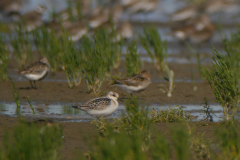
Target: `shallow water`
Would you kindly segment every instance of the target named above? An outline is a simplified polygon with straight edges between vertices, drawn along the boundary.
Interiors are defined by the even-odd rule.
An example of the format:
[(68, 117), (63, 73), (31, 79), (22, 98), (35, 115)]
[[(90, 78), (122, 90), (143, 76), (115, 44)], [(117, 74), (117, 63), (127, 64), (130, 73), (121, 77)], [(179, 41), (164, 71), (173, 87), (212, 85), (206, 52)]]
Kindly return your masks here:
[[(23, 104), (25, 105), (21, 105), (21, 107), (20, 112), (22, 116), (30, 118), (49, 118), (53, 119), (57, 121), (76, 122), (84, 122), (94, 120), (92, 119), (94, 118), (87, 114), (83, 111), (72, 108), (70, 104), (66, 105), (60, 104), (53, 104), (49, 105), (39, 104), (33, 104), (34, 112), (35, 110), (36, 115), (33, 115), (33, 111), (32, 110), (28, 104)], [(166, 105), (162, 106), (158, 105), (152, 105), (147, 108), (150, 110), (154, 109), (159, 110), (164, 110), (166, 109), (182, 107), (184, 111), (188, 112), (192, 117), (193, 115), (193, 121), (200, 121), (206, 118), (206, 116), (203, 109), (203, 105), (180, 105), (182, 106), (174, 105), (170, 105), (172, 106)], [(3, 114), (15, 117), (17, 114), (16, 110), (17, 110), (15, 103), (13, 103), (7, 104), (5, 103), (0, 105), (0, 114)], [(212, 110), (212, 113), (214, 122), (218, 122), (223, 120), (223, 115), (222, 108), (220, 105), (214, 104), (209, 106)], [(122, 113), (126, 113), (125, 107), (123, 105), (119, 105), (118, 109), (111, 115), (106, 117), (107, 119), (112, 118), (120, 118), (122, 115)]]

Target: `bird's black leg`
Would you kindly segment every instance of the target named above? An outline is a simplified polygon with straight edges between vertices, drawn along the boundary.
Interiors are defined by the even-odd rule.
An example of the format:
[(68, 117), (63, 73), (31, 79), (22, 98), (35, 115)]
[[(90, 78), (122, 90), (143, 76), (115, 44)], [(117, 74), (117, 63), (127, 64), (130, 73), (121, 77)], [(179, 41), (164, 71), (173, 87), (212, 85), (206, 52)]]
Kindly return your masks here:
[(36, 86), (36, 81), (34, 79), (34, 85), (35, 87), (33, 88), (38, 89)]
[(26, 89), (28, 89), (26, 90), (34, 88), (31, 80), (30, 81), (31, 87), (25, 87), (27, 88), (22, 87), (18, 88), (21, 90)]
[(131, 93), (132, 98), (133, 96), (133, 94)]
[(34, 88), (31, 80), (30, 79), (31, 88)]

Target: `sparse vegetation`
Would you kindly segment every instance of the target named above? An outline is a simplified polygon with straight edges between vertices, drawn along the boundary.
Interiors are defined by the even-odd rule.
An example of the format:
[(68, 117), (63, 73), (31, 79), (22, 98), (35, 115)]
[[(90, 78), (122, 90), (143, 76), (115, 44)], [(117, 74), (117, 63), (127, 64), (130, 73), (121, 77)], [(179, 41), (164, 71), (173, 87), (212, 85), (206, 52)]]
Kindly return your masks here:
[(19, 62), (20, 66), (20, 67), (24, 67), (31, 59), (32, 61), (32, 45), (29, 34), (30, 33), (26, 32), (22, 25), (18, 24), (19, 25), (15, 26), (15, 34), (12, 34), (10, 35), (11, 39), (11, 45), (14, 51), (15, 56), (17, 61)]
[(165, 89), (160, 88), (161, 91), (165, 93), (168, 97), (171, 97), (172, 96), (172, 92), (174, 88), (173, 82), (174, 80), (174, 71), (169, 68), (167, 62), (167, 55), (168, 57), (167, 48), (167, 43), (166, 41), (162, 41), (161, 37), (156, 27), (151, 27), (147, 28), (144, 28), (144, 35), (139, 35), (139, 38), (142, 45), (145, 49), (158, 70), (162, 70), (167, 73), (168, 78), (164, 78), (168, 81), (169, 81), (169, 85), (168, 89), (167, 87), (163, 85), (159, 85), (165, 87)]
[(115, 58), (116, 60), (116, 50), (118, 50), (111, 40), (109, 34), (105, 29), (101, 28), (95, 33), (93, 37), (93, 41), (91, 38), (84, 36), (82, 39), (81, 52), (84, 58), (83, 67), (83, 75), (87, 83), (87, 85), (89, 92), (93, 92), (95, 94), (99, 94), (101, 85), (106, 78), (106, 75), (111, 75), (112, 70), (114, 63)]
[(30, 107), (33, 113), (33, 115), (36, 115), (35, 111), (30, 100), (28, 96), (26, 96), (27, 99)]
[(240, 67), (239, 60), (240, 62), (240, 57), (239, 53), (240, 49), (239, 42), (240, 44), (240, 29), (237, 33), (233, 33), (231, 34), (231, 38), (229, 39), (223, 39), (223, 43), (225, 51), (226, 51), (228, 57), (229, 57), (231, 64), (230, 62), (231, 67), (231, 71), (234, 77), (237, 77), (237, 79), (240, 79), (240, 75), (239, 71)]
[(240, 145), (239, 147), (240, 141), (238, 124), (234, 122), (235, 123), (228, 123), (224, 125), (220, 128), (215, 130), (215, 136), (218, 143), (219, 147), (221, 151), (220, 154), (215, 155), (217, 156), (216, 159), (239, 159), (240, 157)]
[(171, 136), (173, 141), (173, 145), (176, 152), (176, 156), (178, 160), (184, 160), (188, 159), (190, 147), (190, 141), (189, 143), (190, 136), (186, 128), (186, 126), (182, 125), (177, 125), (179, 126), (173, 125), (175, 126), (171, 128)]
[[(156, 27), (150, 27), (148, 28), (144, 28), (144, 33), (143, 35), (139, 35), (139, 38), (142, 45), (145, 49), (158, 70), (166, 69), (165, 68), (165, 67), (167, 64), (167, 55), (168, 57), (167, 48), (167, 43), (166, 41), (162, 41), (161, 37)], [(153, 48), (153, 52), (152, 50)]]
[(17, 107), (16, 110), (17, 115), (20, 115), (21, 114), (20, 110), (21, 112), (21, 107), (19, 97), (19, 91), (20, 90), (16, 89), (15, 84), (10, 77), (8, 77), (11, 82), (12, 82), (13, 88), (13, 93), (12, 91), (14, 99), (14, 100), (16, 104)]
[(125, 54), (125, 59), (127, 74), (127, 76), (131, 76), (137, 74), (141, 73), (140, 72), (141, 64), (140, 55), (141, 54), (137, 53), (137, 45), (135, 40), (132, 40), (128, 47), (127, 52), (126, 56)]
[(4, 41), (4, 37), (2, 36), (0, 36), (0, 81), (1, 79), (6, 80), (8, 79), (8, 75), (7, 70), (9, 59), (9, 51)]
[(239, 100), (238, 98), (239, 94), (238, 83), (237, 77), (234, 77), (230, 59), (229, 55), (225, 55), (219, 54), (215, 49), (213, 59), (214, 61), (209, 69), (205, 69), (201, 66), (199, 66), (199, 69), (204, 78), (207, 80), (211, 87), (215, 95), (217, 101), (223, 108), (224, 117), (225, 117), (227, 121), (228, 121), (235, 116), (234, 115), (237, 109), (239, 104)]
[(60, 56), (62, 52), (62, 44), (65, 44), (63, 43), (68, 42), (68, 39), (63, 39), (63, 41), (58, 38), (54, 32), (49, 32), (47, 28), (43, 27), (42, 28), (35, 30), (32, 33), (33, 39), (34, 37), (34, 42), (37, 48), (37, 49), (42, 56), (47, 57), (48, 61), (49, 62), (51, 71), (55, 72), (59, 69), (60, 61)]
[(174, 108), (163, 110), (157, 111), (159, 110), (154, 109), (149, 112), (151, 117), (151, 121), (154, 122), (178, 122), (191, 121), (190, 114), (185, 111), (183, 111), (182, 107), (177, 107), (179, 108)]
[(5, 135), (5, 139), (4, 143), (3, 148), (0, 152), (0, 159), (3, 160), (15, 160), (13, 159), (26, 160), (39, 159), (54, 160), (59, 159), (60, 152), (62, 140), (62, 131), (58, 126), (53, 124), (51, 127), (46, 127), (43, 132), (41, 132), (41, 128), (39, 125), (31, 123), (31, 124), (26, 123), (25, 121), (21, 121), (18, 125), (14, 127), (13, 131), (7, 131)]

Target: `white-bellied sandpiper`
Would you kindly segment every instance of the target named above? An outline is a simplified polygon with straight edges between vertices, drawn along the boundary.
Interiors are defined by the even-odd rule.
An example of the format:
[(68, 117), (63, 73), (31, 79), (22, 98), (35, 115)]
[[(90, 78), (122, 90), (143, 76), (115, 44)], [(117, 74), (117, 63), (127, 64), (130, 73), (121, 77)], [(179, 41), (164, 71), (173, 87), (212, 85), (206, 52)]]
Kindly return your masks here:
[(111, 85), (119, 87), (124, 90), (131, 94), (131, 95), (135, 92), (140, 92), (146, 89), (151, 82), (150, 73), (148, 71), (144, 70), (139, 74), (135, 75), (134, 76), (123, 79), (115, 80), (114, 78), (114, 83)]
[(98, 118), (102, 116), (107, 116), (112, 114), (113, 112), (117, 110), (119, 104), (118, 102), (119, 98), (119, 94), (115, 92), (111, 91), (104, 97), (101, 97), (92, 99), (82, 105), (76, 106), (71, 106), (74, 108), (79, 109), (83, 111), (84, 111), (90, 115), (95, 117)]
[[(49, 71), (50, 67), (50, 66), (46, 57), (42, 57), (44, 58), (41, 58), (38, 62), (31, 64), (22, 70), (18, 72), (25, 77), (29, 80), (30, 80), (31, 86), (31, 88), (29, 87), (23, 89), (31, 89), (32, 88), (37, 89), (36, 85), (36, 81), (38, 81), (44, 79), (47, 75)], [(32, 81), (34, 82), (34, 86), (33, 87)], [(22, 89), (24, 88), (20, 88)]]

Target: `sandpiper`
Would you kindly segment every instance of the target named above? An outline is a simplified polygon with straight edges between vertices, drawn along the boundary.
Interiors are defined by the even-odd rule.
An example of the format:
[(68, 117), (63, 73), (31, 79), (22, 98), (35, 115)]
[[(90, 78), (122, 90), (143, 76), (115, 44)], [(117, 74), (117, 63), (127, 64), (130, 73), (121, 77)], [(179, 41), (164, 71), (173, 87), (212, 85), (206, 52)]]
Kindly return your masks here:
[(127, 7), (133, 4), (139, 0), (120, 0), (120, 4), (125, 7)]
[(35, 10), (27, 13), (21, 16), (21, 20), (25, 26), (25, 27), (27, 31), (31, 31), (37, 28), (38, 27), (39, 27), (43, 24), (42, 19), (42, 14), (46, 9), (46, 8), (42, 6), (37, 6), (39, 7)]
[(72, 23), (65, 27), (64, 27), (69, 34), (70, 37), (68, 38), (71, 39), (73, 41), (77, 41), (84, 35), (88, 33), (88, 29), (86, 25), (85, 26), (84, 22), (78, 21), (79, 22)]
[[(32, 88), (37, 89), (36, 85), (36, 81), (44, 79), (47, 75), (49, 71), (50, 67), (48, 61), (46, 57), (44, 57), (39, 60), (39, 61), (32, 64), (31, 64), (22, 70), (18, 72), (25, 77), (29, 80), (30, 80), (31, 86), (31, 88), (29, 87), (23, 89), (30, 89)], [(32, 81), (33, 81), (35, 86), (33, 86)]]
[(98, 15), (92, 16), (88, 19), (88, 24), (90, 28), (94, 29), (98, 27), (109, 20), (110, 9), (108, 8), (104, 8)]
[(132, 27), (130, 22), (122, 22), (119, 26), (116, 31), (117, 32), (116, 36), (113, 40), (114, 42), (118, 42), (122, 39), (129, 39), (131, 38), (133, 34)]
[(175, 28), (172, 28), (172, 32), (171, 34), (179, 40), (189, 40), (194, 43), (197, 43), (209, 40), (212, 36), (214, 32), (215, 28), (215, 27), (212, 23), (208, 15), (207, 14), (203, 14), (203, 15), (197, 17), (189, 20), (183, 25), (179, 27)]
[(134, 13), (139, 11), (148, 12), (152, 11), (156, 9), (158, 5), (158, 0), (140, 0), (136, 2), (129, 7), (129, 9), (128, 9), (130, 13)]
[(131, 94), (131, 95), (135, 92), (140, 92), (146, 89), (151, 82), (150, 75), (149, 71), (143, 70), (141, 73), (124, 79), (114, 80), (114, 83), (111, 85), (119, 87), (124, 90)]
[(19, 12), (22, 7), (22, 0), (1, 0), (0, 3), (0, 11), (1, 11), (6, 14), (9, 14), (13, 12)]
[(188, 6), (183, 8), (177, 11), (173, 14), (171, 18), (173, 22), (174, 21), (183, 21), (193, 17), (197, 16), (198, 12), (198, 7), (194, 5), (190, 5)]
[(209, 0), (205, 2), (202, 7), (203, 7), (204, 11), (210, 14), (213, 13), (221, 11), (225, 11), (229, 10), (234, 9), (235, 0)]
[[(89, 14), (90, 10), (89, 8), (90, 2), (91, 1), (85, 0), (83, 1), (77, 1), (72, 4), (71, 10), (69, 10), (69, 8), (65, 9), (58, 13), (58, 16), (62, 21), (69, 20), (70, 16), (73, 16), (74, 19), (84, 17), (88, 14)], [(80, 12), (81, 16), (82, 17), (77, 17), (80, 16), (80, 15), (78, 15), (79, 13)]]
[(119, 4), (115, 4), (111, 9), (110, 13), (111, 15), (109, 16), (113, 16), (109, 18), (112, 18), (114, 24), (117, 24), (119, 19), (121, 16), (123, 12), (123, 7)]
[(117, 110), (119, 104), (118, 102), (119, 98), (119, 94), (115, 92), (111, 91), (104, 97), (101, 97), (92, 99), (85, 103), (85, 104), (77, 106), (71, 106), (74, 108), (79, 109), (83, 111), (84, 111), (90, 115), (95, 117), (98, 118), (102, 116), (106, 116), (110, 115), (115, 111)]
[(204, 28), (205, 29), (199, 30), (195, 30), (195, 32), (193, 32), (190, 36), (189, 34), (189, 38), (190, 42), (197, 44), (202, 43), (200, 42), (205, 42), (211, 39), (213, 35), (215, 30), (215, 26), (213, 24), (209, 24), (209, 25)]

